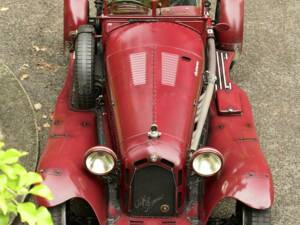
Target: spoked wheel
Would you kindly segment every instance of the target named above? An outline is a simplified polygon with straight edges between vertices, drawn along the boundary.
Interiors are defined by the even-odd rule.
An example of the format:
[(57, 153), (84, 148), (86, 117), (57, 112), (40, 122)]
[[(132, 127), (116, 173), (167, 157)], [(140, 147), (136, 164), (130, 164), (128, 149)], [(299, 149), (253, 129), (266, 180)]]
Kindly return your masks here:
[(237, 202), (236, 211), (236, 225), (271, 225), (271, 211), (270, 209), (264, 210), (259, 210), (251, 208), (239, 202)]
[(78, 34), (75, 43), (75, 53), (74, 72), (73, 83), (72, 104), (76, 109), (83, 110), (91, 109), (95, 106), (95, 102), (96, 96), (94, 84), (95, 59), (95, 48), (94, 27), (90, 25), (82, 25), (78, 30)]

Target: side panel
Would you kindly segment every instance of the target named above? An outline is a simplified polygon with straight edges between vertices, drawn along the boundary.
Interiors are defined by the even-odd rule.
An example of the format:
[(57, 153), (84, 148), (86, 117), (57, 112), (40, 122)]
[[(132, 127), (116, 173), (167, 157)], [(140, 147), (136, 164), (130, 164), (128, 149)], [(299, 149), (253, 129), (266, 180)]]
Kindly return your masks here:
[(235, 51), (241, 51), (243, 43), (244, 23), (244, 0), (218, 0), (216, 14), (216, 21), (219, 23), (225, 23), (229, 25), (229, 30), (221, 32), (216, 31), (217, 43), (219, 48), (224, 50)]
[[(272, 176), (259, 144), (259, 141), (257, 136), (251, 107), (247, 95), (236, 85), (230, 80), (229, 73), (229, 69), (231, 62), (235, 54), (229, 51), (225, 61), (225, 72), (224, 76), (231, 88), (227, 89), (218, 89), (216, 101), (213, 102), (210, 109), (210, 127), (208, 145), (217, 149), (224, 155), (224, 166), (219, 175), (205, 180), (205, 191), (204, 200), (200, 208), (200, 219), (206, 223), (214, 208), (223, 198), (234, 198), (253, 208), (260, 209), (266, 209), (272, 206), (274, 199), (274, 194)], [(224, 105), (228, 105), (228, 111), (224, 112)]]
[(96, 130), (96, 115), (92, 112), (76, 112), (69, 109), (69, 94), (72, 87), (73, 61), (73, 54), (71, 54), (69, 59), (68, 76), (63, 90), (57, 100), (56, 108), (53, 117), (53, 123), (45, 149), (40, 160), (38, 170), (42, 175), (44, 179), (44, 183), (49, 187), (54, 195), (54, 199), (50, 201), (43, 199), (38, 199), (39, 203), (48, 207), (53, 207), (75, 197), (81, 198), (87, 201), (93, 208), (101, 224), (105, 224), (107, 213), (107, 202), (105, 188), (104, 184), (96, 177), (87, 172), (84, 166), (83, 161), (85, 152), (91, 147), (97, 145)]
[(71, 34), (74, 30), (75, 32), (79, 26), (88, 23), (89, 15), (89, 1), (87, 0), (64, 0), (64, 43), (73, 41), (71, 39)]

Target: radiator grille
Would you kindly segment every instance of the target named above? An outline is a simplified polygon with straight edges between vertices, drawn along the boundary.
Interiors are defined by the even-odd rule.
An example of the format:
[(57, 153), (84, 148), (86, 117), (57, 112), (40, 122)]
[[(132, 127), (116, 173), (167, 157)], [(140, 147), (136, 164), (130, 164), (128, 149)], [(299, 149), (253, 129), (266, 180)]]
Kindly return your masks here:
[(131, 214), (135, 216), (156, 217), (154, 216), (162, 217), (173, 216), (175, 212), (175, 182), (174, 177), (172, 172), (168, 170), (158, 166), (149, 166), (144, 168), (138, 169), (135, 173), (134, 178), (132, 184), (132, 207)]

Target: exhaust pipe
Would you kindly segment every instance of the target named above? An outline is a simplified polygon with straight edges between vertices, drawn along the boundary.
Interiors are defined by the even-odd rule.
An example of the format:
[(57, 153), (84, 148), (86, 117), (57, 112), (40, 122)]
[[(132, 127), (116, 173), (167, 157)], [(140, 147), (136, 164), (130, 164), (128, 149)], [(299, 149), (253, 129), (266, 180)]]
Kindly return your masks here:
[(194, 131), (193, 138), (191, 144), (191, 150), (195, 152), (198, 148), (202, 133), (208, 113), (212, 98), (214, 93), (215, 83), (217, 79), (216, 74), (216, 53), (215, 38), (213, 28), (208, 28), (207, 33), (208, 33), (208, 37), (207, 41), (208, 45), (208, 62), (207, 79), (208, 83), (206, 89), (206, 90), (203, 95), (200, 96), (198, 103), (196, 120), (197, 124), (196, 130)]

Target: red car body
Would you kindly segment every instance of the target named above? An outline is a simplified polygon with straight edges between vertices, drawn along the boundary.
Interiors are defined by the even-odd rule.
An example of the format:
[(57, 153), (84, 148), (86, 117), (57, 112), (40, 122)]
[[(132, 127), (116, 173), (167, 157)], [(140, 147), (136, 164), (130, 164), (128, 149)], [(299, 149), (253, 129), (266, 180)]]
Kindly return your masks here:
[[(107, 224), (108, 218), (117, 218), (114, 224), (137, 224), (141, 221), (145, 224), (191, 224), (192, 218), (197, 218), (202, 224), (206, 224), (215, 206), (225, 198), (234, 198), (253, 208), (260, 209), (270, 208), (274, 199), (274, 194), (271, 174), (260, 147), (256, 132), (250, 105), (246, 94), (229, 79), (230, 66), (234, 58), (236, 47), (241, 47), (243, 38), (243, 0), (221, 0), (222, 6), (219, 10), (219, 22), (229, 24), (230, 28), (227, 32), (216, 31), (221, 50), (218, 50), (218, 56), (224, 64), (219, 69), (223, 70), (224, 80), (221, 79), (210, 107), (209, 135), (207, 145), (218, 149), (224, 157), (224, 166), (218, 175), (204, 179), (205, 193), (203, 199), (188, 206), (186, 197), (189, 193), (188, 180), (187, 152), (193, 134), (196, 103), (203, 85), (202, 76), (205, 66), (206, 27), (211, 25), (209, 18), (191, 7), (187, 10), (189, 14), (198, 13), (195, 17), (166, 15), (154, 22), (140, 23), (128, 23), (128, 17), (116, 16), (100, 16), (107, 80), (107, 86), (103, 118), (106, 146), (115, 151), (121, 163), (120, 176), (120, 209), (109, 202), (105, 181), (89, 173), (84, 166), (83, 160), (87, 150), (97, 145), (96, 126), (97, 117), (93, 111), (75, 111), (70, 104), (70, 96), (72, 88), (74, 53), (70, 53), (67, 79), (64, 87), (58, 98), (53, 118), (53, 122), (46, 147), (39, 164), (39, 170), (44, 178), (44, 183), (50, 187), (55, 197), (51, 202), (40, 198), (39, 203), (48, 207), (52, 207), (76, 197), (86, 200), (92, 207), (100, 224)], [(153, 164), (149, 159), (149, 155), (157, 154), (161, 160), (155, 164), (173, 174), (175, 186), (172, 212), (168, 218), (154, 218), (134, 217), (129, 213), (139, 212), (135, 205), (131, 180), (137, 170)], [(69, 34), (88, 21), (87, 0), (65, 0), (65, 41), (71, 41)], [(147, 135), (151, 125), (156, 123), (162, 135), (159, 139), (149, 139)], [(143, 19), (143, 16), (131, 16), (135, 19)], [(231, 89), (227, 91), (226, 86), (230, 85)], [(178, 6), (175, 11), (183, 10)]]

